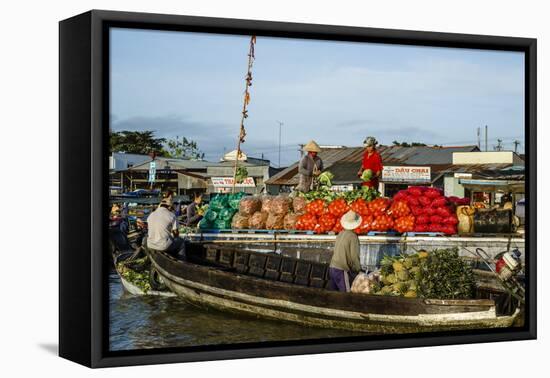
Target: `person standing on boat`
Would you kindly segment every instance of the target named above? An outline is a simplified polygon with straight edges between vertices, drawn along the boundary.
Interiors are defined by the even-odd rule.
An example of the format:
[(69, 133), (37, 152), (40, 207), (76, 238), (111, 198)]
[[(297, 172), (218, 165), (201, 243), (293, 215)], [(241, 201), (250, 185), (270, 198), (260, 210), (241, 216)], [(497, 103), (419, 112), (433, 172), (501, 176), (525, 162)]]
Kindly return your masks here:
[(306, 193), (313, 189), (314, 177), (317, 177), (323, 171), (323, 163), (321, 159), (317, 154), (321, 152), (321, 148), (316, 142), (312, 140), (304, 146), (304, 150), (308, 153), (300, 160), (298, 167), (299, 183), (295, 190)]
[(149, 215), (147, 219), (148, 227), (148, 233), (146, 243), (147, 248), (159, 251), (164, 251), (181, 258), (185, 258), (185, 244), (183, 239), (179, 237), (178, 225), (178, 221), (172, 209), (172, 197), (166, 197), (161, 200), (159, 207)]
[(377, 141), (374, 137), (370, 136), (365, 139), (363, 143), (365, 147), (365, 151), (363, 157), (362, 164), (357, 174), (360, 178), (365, 170), (370, 170), (372, 173), (371, 179), (368, 181), (364, 181), (361, 185), (372, 188), (378, 189), (379, 182), (379, 178), (381, 177), (383, 168), (382, 159), (380, 155), (376, 149)]
[(359, 251), (360, 251), (360, 243), (357, 235), (353, 230), (361, 225), (362, 219), (360, 215), (351, 210), (341, 217), (341, 224), (344, 230), (340, 232), (336, 238), (334, 252), (330, 263), (329, 270), (331, 285), (334, 289), (343, 292), (349, 292), (354, 278), (361, 271)]

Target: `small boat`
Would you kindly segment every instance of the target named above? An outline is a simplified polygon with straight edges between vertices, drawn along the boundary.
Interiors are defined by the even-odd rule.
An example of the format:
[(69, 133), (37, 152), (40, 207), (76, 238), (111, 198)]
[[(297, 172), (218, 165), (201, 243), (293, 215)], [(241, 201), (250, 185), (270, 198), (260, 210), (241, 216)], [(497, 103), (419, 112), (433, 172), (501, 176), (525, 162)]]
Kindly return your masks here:
[(269, 253), (245, 251), (239, 249), (193, 243), (187, 250), (187, 261), (181, 261), (166, 253), (152, 250), (147, 251), (154, 269), (168, 288), (179, 296), (193, 304), (270, 319), (288, 321), (309, 326), (341, 329), (382, 334), (510, 327), (514, 324), (520, 312), (519, 306), (499, 306), (504, 301), (495, 299), (495, 293), (486, 294), (487, 298), (464, 300), (426, 299), (338, 292), (328, 289), (328, 265)]
[[(145, 289), (141, 287), (131, 280), (126, 278), (123, 271), (125, 269), (130, 269), (135, 271), (136, 267), (131, 266), (131, 262), (129, 262), (129, 266), (125, 266), (125, 264), (119, 264), (134, 255), (133, 251), (131, 254), (123, 253), (117, 256), (113, 256), (114, 260), (115, 269), (126, 292), (133, 295), (147, 295), (171, 297), (177, 296), (175, 293), (167, 289), (160, 283), (153, 284), (151, 288)], [(141, 270), (141, 274), (149, 280), (151, 280), (150, 276), (151, 274), (149, 267), (143, 266), (138, 269)]]

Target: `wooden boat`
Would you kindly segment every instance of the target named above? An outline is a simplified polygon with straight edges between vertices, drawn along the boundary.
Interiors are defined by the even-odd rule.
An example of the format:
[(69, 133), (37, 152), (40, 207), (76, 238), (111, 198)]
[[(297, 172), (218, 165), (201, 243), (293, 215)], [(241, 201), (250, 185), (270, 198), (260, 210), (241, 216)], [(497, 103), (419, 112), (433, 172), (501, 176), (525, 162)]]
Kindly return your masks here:
[[(124, 277), (118, 263), (133, 255), (133, 251), (131, 254), (125, 253), (113, 257), (115, 269), (126, 292), (133, 295), (151, 295), (156, 296), (173, 297), (177, 295), (173, 292), (166, 289), (162, 290), (158, 290), (152, 289), (145, 291), (141, 288), (129, 280)], [(146, 273), (148, 276), (150, 273), (148, 269), (147, 268)]]
[(163, 252), (148, 250), (153, 267), (158, 273), (167, 287), (175, 293), (193, 304), (210, 306), (220, 310), (236, 312), (269, 319), (289, 321), (309, 326), (332, 328), (375, 333), (402, 333), (508, 327), (512, 326), (520, 311), (517, 305), (507, 309), (499, 308), (495, 299), (447, 300), (410, 298), (337, 292), (327, 289), (328, 277), (328, 265), (295, 259), (274, 254), (259, 253), (215, 246), (207, 247), (194, 244), (187, 251), (187, 261), (181, 261)]

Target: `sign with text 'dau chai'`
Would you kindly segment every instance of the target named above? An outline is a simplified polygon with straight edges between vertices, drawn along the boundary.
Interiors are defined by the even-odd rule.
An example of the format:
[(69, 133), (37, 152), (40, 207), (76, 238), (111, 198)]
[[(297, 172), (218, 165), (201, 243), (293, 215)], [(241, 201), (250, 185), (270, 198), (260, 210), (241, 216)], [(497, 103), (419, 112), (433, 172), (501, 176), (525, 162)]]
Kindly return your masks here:
[(382, 174), (382, 181), (387, 182), (426, 182), (426, 183), (431, 181), (431, 167), (411, 166), (384, 166)]

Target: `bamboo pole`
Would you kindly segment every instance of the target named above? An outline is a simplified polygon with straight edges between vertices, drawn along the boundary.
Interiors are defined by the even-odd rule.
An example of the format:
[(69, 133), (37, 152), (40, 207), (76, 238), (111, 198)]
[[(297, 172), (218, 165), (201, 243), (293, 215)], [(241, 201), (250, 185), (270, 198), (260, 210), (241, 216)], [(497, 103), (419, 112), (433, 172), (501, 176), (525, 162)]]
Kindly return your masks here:
[(244, 120), (248, 117), (247, 110), (247, 106), (250, 101), (250, 97), (249, 88), (252, 84), (252, 68), (255, 57), (254, 54), (254, 48), (256, 41), (256, 36), (251, 36), (250, 43), (248, 58), (247, 74), (245, 80), (245, 88), (242, 111), (239, 134), (237, 144), (235, 161), (234, 166), (233, 178), (232, 193), (235, 193), (236, 183), (236, 177), (237, 173), (238, 163), (241, 153), (241, 143), (244, 143), (244, 138), (246, 135), (246, 131), (244, 125)]

